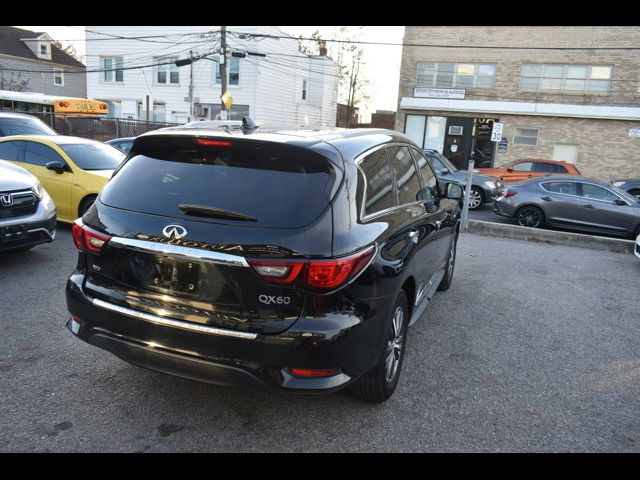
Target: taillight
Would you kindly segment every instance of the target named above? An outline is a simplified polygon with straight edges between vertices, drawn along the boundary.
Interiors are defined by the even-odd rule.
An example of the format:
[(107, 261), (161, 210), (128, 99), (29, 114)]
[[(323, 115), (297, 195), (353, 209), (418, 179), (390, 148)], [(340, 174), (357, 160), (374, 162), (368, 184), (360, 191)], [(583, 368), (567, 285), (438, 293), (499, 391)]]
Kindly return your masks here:
[(86, 251), (94, 253), (101, 253), (110, 238), (109, 236), (88, 227), (82, 223), (81, 219), (76, 219), (72, 225), (72, 233), (75, 246), (81, 251)]
[(229, 141), (218, 140), (200, 139), (195, 139), (194, 142), (195, 144), (207, 146), (228, 147), (232, 147), (232, 143)]
[(369, 261), (373, 255), (374, 251), (374, 247), (369, 248), (356, 254), (338, 259), (326, 260), (310, 261), (308, 265), (307, 278), (307, 286), (315, 288), (328, 289), (336, 288), (346, 283), (361, 271)]
[(267, 280), (275, 283), (288, 284), (295, 280), (304, 266), (304, 262), (300, 261), (297, 262), (293, 261), (250, 261), (250, 263), (254, 268), (258, 274)]
[(508, 198), (516, 195), (517, 193), (516, 191), (510, 190), (506, 190), (502, 192), (502, 194), (504, 198)]
[(336, 259), (324, 260), (311, 260), (307, 262), (293, 260), (289, 261), (283, 260), (250, 260), (250, 264), (261, 277), (268, 281), (283, 284), (291, 284), (299, 277), (300, 273), (304, 269), (303, 286), (324, 290), (338, 288), (354, 278), (367, 264), (371, 259), (375, 251), (373, 246), (365, 250), (349, 256)]
[(292, 368), (287, 369), (294, 375), (300, 377), (314, 378), (327, 377), (332, 376), (337, 374), (341, 370), (335, 369), (310, 369)]

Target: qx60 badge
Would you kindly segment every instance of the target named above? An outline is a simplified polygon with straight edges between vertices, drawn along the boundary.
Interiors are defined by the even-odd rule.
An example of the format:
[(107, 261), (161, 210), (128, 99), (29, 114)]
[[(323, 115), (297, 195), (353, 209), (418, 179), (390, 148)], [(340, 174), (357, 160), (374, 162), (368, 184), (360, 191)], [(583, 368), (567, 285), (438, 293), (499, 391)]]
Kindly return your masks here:
[(184, 238), (187, 234), (187, 229), (179, 225), (172, 224), (164, 227), (162, 231), (164, 236), (171, 239), (179, 239)]

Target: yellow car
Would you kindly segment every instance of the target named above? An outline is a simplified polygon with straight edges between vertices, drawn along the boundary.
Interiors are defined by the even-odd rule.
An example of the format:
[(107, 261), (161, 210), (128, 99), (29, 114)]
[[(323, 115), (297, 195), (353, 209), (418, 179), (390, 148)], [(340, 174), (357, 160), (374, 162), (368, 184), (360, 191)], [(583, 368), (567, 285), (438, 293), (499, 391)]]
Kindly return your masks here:
[(57, 135), (16, 135), (0, 138), (0, 159), (9, 161), (24, 168), (37, 177), (56, 205), (58, 220), (66, 222), (72, 222), (83, 214), (93, 203), (97, 195), (110, 177), (113, 171), (126, 156), (115, 148), (97, 141), (76, 137)]

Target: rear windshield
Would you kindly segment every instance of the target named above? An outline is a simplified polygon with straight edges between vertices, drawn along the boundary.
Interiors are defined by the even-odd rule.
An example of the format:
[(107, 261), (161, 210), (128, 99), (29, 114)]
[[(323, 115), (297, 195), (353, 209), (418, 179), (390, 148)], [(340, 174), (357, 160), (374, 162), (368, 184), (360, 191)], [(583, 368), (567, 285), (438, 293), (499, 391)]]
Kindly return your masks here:
[(58, 135), (55, 131), (37, 119), (20, 118), (2, 119), (0, 117), (0, 136), (23, 135)]
[(126, 156), (117, 149), (109, 145), (99, 143), (95, 143), (69, 144), (61, 144), (59, 145), (69, 156), (77, 166), (83, 170), (115, 170)]
[[(336, 181), (336, 173), (332, 164), (321, 156), (308, 150), (281, 144), (246, 141), (223, 141), (223, 145), (198, 145), (194, 139), (180, 139), (180, 145), (158, 145), (139, 147), (117, 173), (100, 195), (101, 202), (112, 207), (178, 218), (272, 228), (297, 228), (311, 224), (327, 206)], [(204, 215), (182, 210), (178, 207), (185, 204), (223, 209), (256, 218), (252, 221)]]

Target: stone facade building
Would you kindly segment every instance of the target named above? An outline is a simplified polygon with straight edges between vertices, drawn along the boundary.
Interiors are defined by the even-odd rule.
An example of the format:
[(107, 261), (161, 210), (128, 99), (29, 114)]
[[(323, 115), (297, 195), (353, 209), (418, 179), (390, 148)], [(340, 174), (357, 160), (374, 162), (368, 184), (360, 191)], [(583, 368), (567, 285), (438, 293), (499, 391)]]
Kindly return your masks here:
[[(463, 169), (472, 157), (476, 166), (501, 165), (518, 158), (540, 158), (564, 160), (574, 163), (583, 175), (607, 180), (622, 177), (640, 177), (640, 49), (640, 27), (455, 27), (407, 27), (405, 34), (400, 76), (398, 114), (396, 118), (396, 129), (405, 132), (423, 148), (435, 148)], [(501, 142), (490, 140), (494, 122), (503, 125)]]

